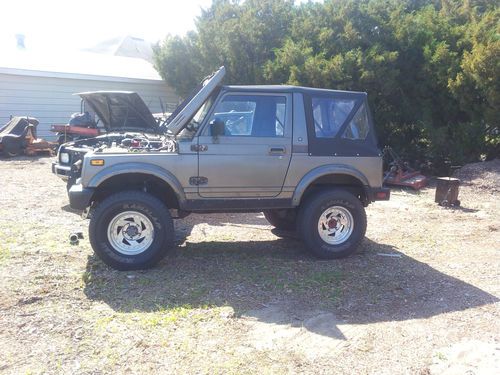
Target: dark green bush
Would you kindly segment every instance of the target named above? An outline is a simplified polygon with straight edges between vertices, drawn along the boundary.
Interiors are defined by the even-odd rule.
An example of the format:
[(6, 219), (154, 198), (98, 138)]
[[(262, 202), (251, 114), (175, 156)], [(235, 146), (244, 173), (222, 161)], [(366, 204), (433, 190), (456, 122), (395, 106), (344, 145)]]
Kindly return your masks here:
[(408, 160), (429, 164), (439, 173), (450, 163), (455, 165), (497, 156), (499, 151), (500, 65), (500, 12), (495, 0), (327, 0), (322, 3), (304, 3), (297, 5), (287, 0), (253, 0), (241, 1), (215, 0), (196, 21), (196, 30), (183, 37), (169, 37), (156, 49), (156, 67), (167, 82), (183, 96), (202, 77), (222, 65), (227, 67), (226, 84), (284, 83), (338, 89), (366, 91), (369, 95), (381, 145), (390, 145)]

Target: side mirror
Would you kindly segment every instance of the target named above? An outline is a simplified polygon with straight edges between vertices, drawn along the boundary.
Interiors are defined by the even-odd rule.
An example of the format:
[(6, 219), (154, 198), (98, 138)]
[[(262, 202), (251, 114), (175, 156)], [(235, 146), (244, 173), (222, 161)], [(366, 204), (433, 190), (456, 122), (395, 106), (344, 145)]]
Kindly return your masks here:
[(215, 138), (219, 136), (221, 136), (225, 135), (225, 122), (223, 121), (219, 118), (216, 118), (209, 122), (211, 136)]

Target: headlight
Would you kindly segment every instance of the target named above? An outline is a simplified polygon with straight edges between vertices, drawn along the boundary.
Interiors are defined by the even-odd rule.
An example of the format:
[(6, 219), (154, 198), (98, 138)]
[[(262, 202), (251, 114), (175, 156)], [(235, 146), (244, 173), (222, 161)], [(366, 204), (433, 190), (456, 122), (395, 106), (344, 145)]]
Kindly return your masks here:
[(65, 164), (69, 163), (70, 160), (69, 155), (69, 154), (65, 152), (61, 152), (59, 155), (59, 158), (60, 162)]

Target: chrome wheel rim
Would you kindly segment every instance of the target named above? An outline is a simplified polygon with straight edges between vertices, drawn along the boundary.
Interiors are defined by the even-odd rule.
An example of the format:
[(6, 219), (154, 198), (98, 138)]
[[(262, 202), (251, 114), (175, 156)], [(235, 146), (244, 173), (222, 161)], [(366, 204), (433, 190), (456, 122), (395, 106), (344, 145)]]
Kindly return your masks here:
[(341, 206), (332, 206), (325, 210), (321, 215), (318, 222), (318, 231), (322, 240), (331, 245), (338, 245), (344, 243), (351, 235), (353, 231), (354, 225), (353, 217), (349, 210)]
[(137, 255), (145, 251), (152, 243), (154, 239), (154, 228), (150, 219), (143, 214), (136, 211), (126, 211), (118, 214), (109, 222), (107, 233), (108, 240), (114, 249), (118, 252), (125, 255)]

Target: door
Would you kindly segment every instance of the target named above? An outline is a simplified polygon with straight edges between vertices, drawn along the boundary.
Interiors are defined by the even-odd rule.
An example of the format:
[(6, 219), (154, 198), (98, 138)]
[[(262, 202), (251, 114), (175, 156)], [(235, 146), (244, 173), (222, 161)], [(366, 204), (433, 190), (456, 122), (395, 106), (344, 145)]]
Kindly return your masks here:
[[(291, 158), (292, 129), (291, 94), (250, 94), (229, 92), (224, 94), (218, 101), (198, 139), (199, 179), (198, 191), (200, 196), (211, 198), (244, 198), (275, 197), (281, 192)], [(209, 123), (216, 120), (224, 125), (224, 134), (216, 137), (211, 136)]]

